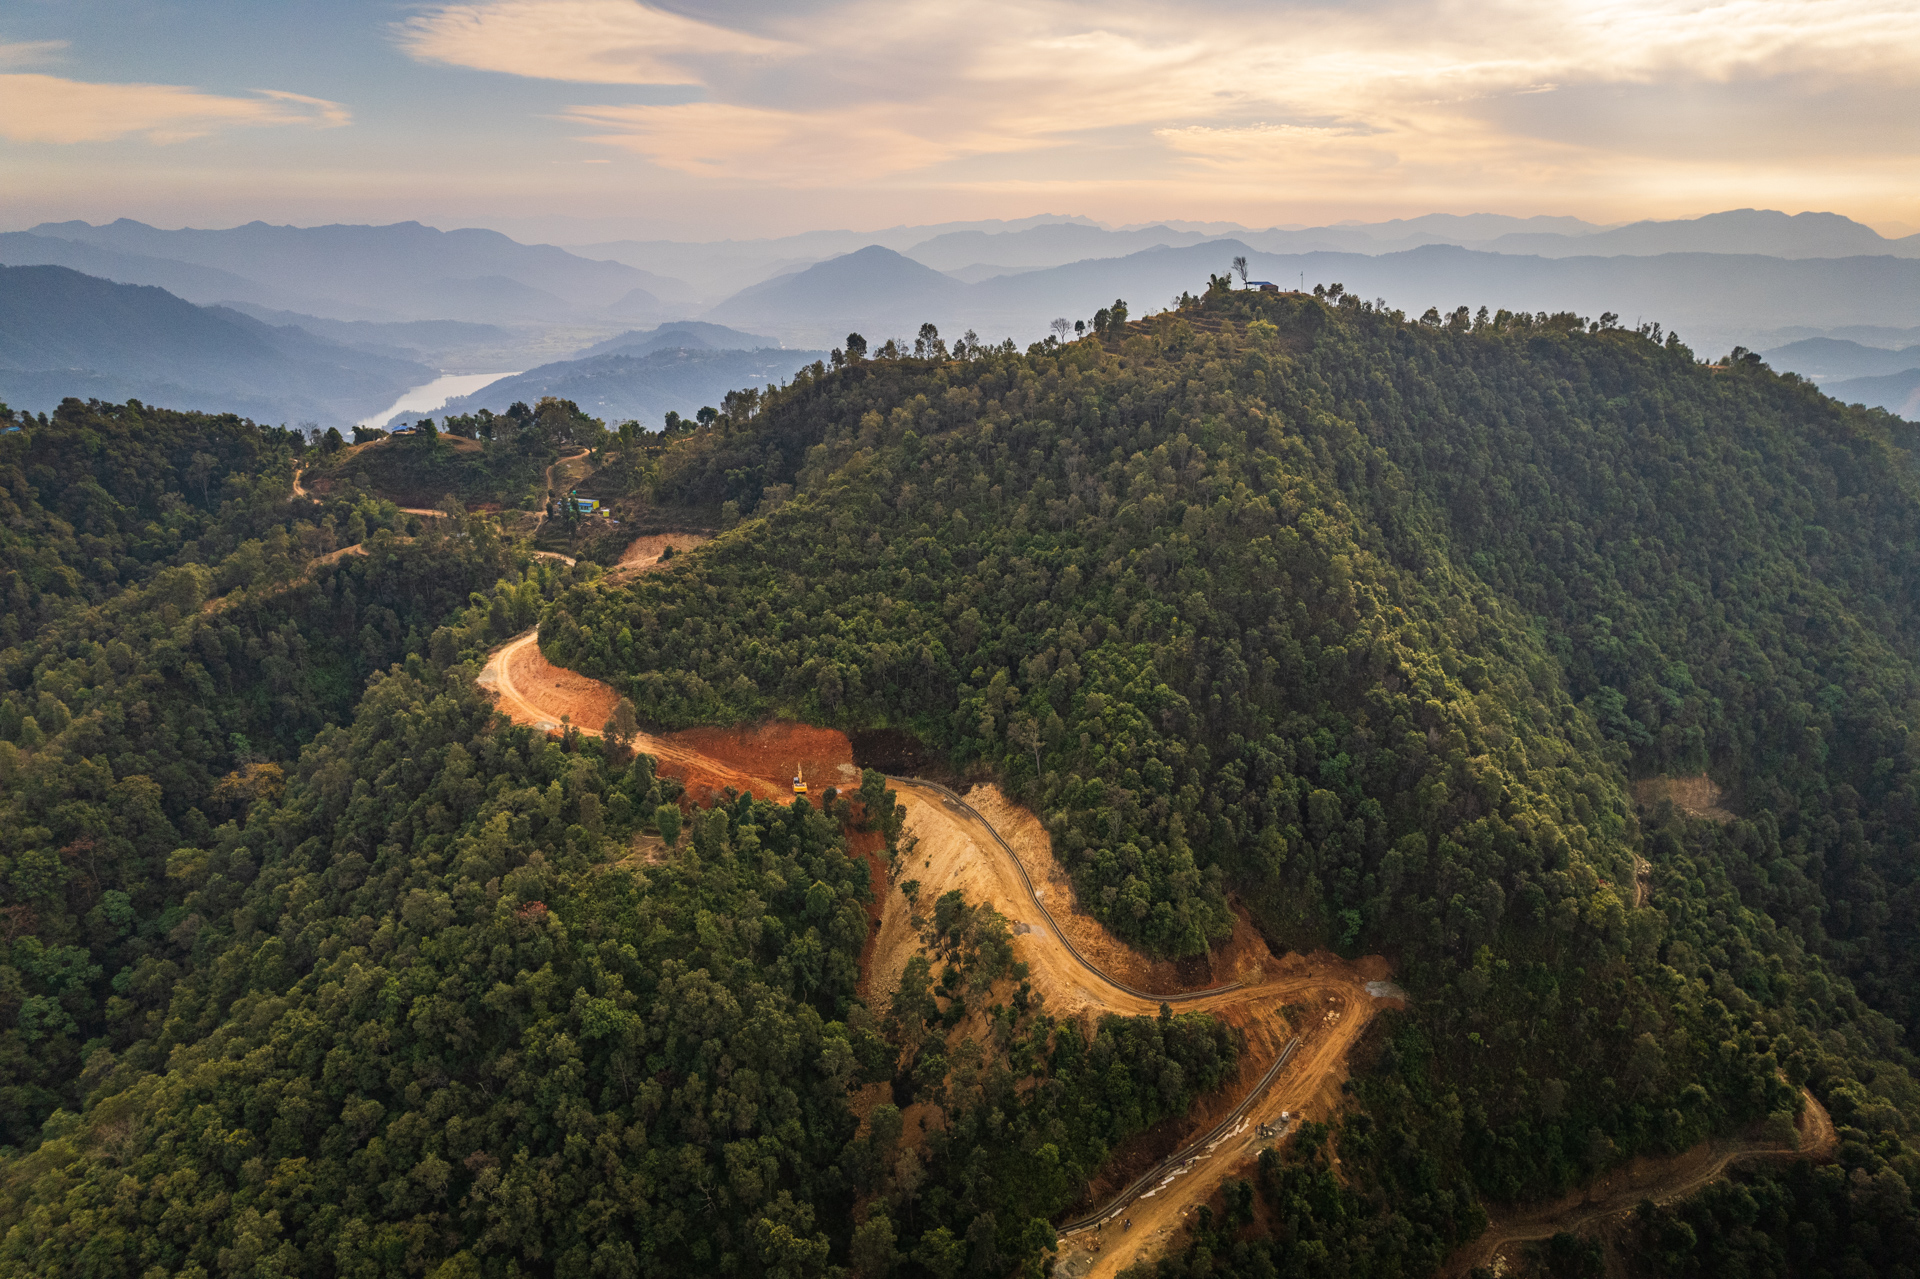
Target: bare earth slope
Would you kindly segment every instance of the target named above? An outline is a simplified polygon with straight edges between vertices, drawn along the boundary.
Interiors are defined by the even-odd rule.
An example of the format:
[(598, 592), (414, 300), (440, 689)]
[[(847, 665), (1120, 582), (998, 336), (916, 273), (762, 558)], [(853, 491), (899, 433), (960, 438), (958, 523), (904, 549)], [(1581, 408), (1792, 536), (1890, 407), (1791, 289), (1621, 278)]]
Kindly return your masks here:
[[(1294, 1038), (1302, 1040), (1291, 1059), (1215, 1148), (1151, 1184), (1123, 1210), (1131, 1226), (1082, 1231), (1062, 1242), (1064, 1273), (1108, 1276), (1159, 1251), (1191, 1210), (1272, 1139), (1257, 1136), (1262, 1123), (1278, 1123), (1282, 1113), (1324, 1115), (1338, 1106), (1347, 1053), (1377, 1005), (1365, 983), (1387, 977), (1386, 961), (1375, 958), (1349, 963), (1327, 954), (1274, 956), (1243, 920), (1215, 960), (1202, 997), (1183, 992), (1170, 964), (1137, 954), (1078, 909), (1038, 820), (990, 786), (977, 787), (959, 803), (932, 786), (896, 778), (910, 844), (899, 878), (918, 880), (929, 896), (959, 888), (971, 900), (989, 902), (1014, 924), (1016, 957), (1029, 965), (1032, 985), (1055, 1016), (1156, 1015), (1164, 996), (1223, 1018), (1246, 1035), (1238, 1076), (1194, 1107), (1178, 1146), (1213, 1127), (1240, 1105)], [(662, 773), (685, 780), (696, 797), (716, 795), (727, 786), (776, 800), (791, 797), (790, 769), (800, 763), (820, 787), (858, 779), (845, 735), (794, 724), (745, 729), (699, 729), (662, 736), (641, 735), (634, 747), (658, 758)], [(556, 732), (565, 717), (589, 734), (608, 718), (618, 697), (609, 686), (547, 663), (531, 631), (496, 650), (479, 678), (512, 721)], [(920, 943), (905, 895), (895, 887), (887, 891), (864, 985), (883, 1000)]]

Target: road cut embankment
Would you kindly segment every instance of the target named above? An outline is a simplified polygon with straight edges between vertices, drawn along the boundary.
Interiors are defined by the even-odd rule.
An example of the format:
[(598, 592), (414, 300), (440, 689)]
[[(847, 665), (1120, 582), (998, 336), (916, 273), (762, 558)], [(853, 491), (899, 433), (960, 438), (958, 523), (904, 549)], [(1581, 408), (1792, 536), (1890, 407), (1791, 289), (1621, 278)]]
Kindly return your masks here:
[[(1199, 972), (1136, 952), (1080, 908), (1039, 820), (988, 783), (963, 795), (921, 779), (893, 778), (906, 823), (897, 883), (886, 887), (875, 937), (863, 960), (862, 991), (876, 1008), (884, 1005), (922, 941), (901, 883), (917, 880), (922, 901), (958, 888), (969, 901), (987, 903), (1010, 920), (1015, 953), (1051, 1015), (1090, 1023), (1102, 1015), (1155, 1016), (1163, 1003), (1218, 1016), (1241, 1032), (1242, 1048), (1236, 1076), (1197, 1102), (1172, 1140), (1174, 1155), (1148, 1161), (1152, 1166), (1108, 1169), (1090, 1190), (1088, 1210), (1066, 1225), (1058, 1273), (1080, 1279), (1104, 1277), (1159, 1253), (1228, 1175), (1249, 1175), (1251, 1162), (1285, 1123), (1302, 1116), (1324, 1117), (1339, 1107), (1348, 1051), (1384, 1000), (1373, 993), (1391, 974), (1379, 956), (1349, 962), (1327, 953), (1274, 955), (1244, 915), (1237, 915), (1232, 937), (1207, 956)], [(790, 800), (792, 771), (803, 768), (814, 789), (857, 786), (860, 772), (845, 734), (802, 725), (778, 724), (639, 735), (633, 746), (657, 758), (662, 775), (682, 779), (695, 801), (710, 802), (728, 789), (776, 800)], [(547, 663), (530, 631), (493, 652), (479, 679), (511, 720), (550, 732), (569, 724), (596, 735), (619, 700), (612, 687)], [(953, 1030), (954, 1037), (983, 1033), (974, 1013)], [(908, 1118), (943, 1122), (922, 1104)]]

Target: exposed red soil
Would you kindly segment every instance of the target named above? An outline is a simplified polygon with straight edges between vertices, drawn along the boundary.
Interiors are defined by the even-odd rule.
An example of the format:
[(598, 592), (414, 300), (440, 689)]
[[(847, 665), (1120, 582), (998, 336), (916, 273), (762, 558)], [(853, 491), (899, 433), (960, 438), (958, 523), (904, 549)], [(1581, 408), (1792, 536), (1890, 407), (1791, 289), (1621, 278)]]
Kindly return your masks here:
[(777, 786), (734, 772), (705, 767), (698, 763), (659, 756), (659, 775), (680, 781), (686, 790), (682, 806), (706, 807), (727, 799), (728, 795), (750, 793), (777, 800), (784, 798)]
[[(1027, 965), (1034, 992), (1055, 1016), (1092, 1019), (1109, 1012), (1150, 1016), (1158, 1012), (1159, 996), (1136, 996), (1112, 985), (1105, 972), (1124, 973), (1152, 991), (1241, 982), (1183, 1007), (1218, 1015), (1242, 1033), (1245, 1047), (1235, 1078), (1199, 1101), (1191, 1113), (1141, 1142), (1150, 1148), (1210, 1129), (1235, 1108), (1292, 1036), (1303, 1041), (1288, 1068), (1246, 1112), (1242, 1124), (1127, 1210), (1136, 1228), (1130, 1236), (1074, 1237), (1072, 1279), (1104, 1279), (1163, 1250), (1190, 1210), (1259, 1149), (1257, 1126), (1289, 1111), (1321, 1117), (1339, 1108), (1348, 1050), (1384, 1000), (1371, 999), (1363, 984), (1389, 976), (1389, 963), (1377, 956), (1350, 963), (1324, 953), (1275, 955), (1239, 911), (1232, 936), (1207, 960), (1169, 970), (1131, 951), (1074, 908), (1071, 891), (1040, 821), (987, 785), (967, 796), (977, 815), (920, 786), (897, 786), (914, 849), (902, 876), (919, 880), (923, 894), (959, 889), (971, 900), (990, 902), (1013, 923), (1015, 956)], [(663, 775), (686, 781), (689, 801), (703, 804), (729, 788), (774, 799), (790, 799), (792, 769), (803, 768), (816, 794), (858, 782), (851, 744), (843, 733), (796, 724), (771, 723), (727, 729), (704, 728), (636, 740), (635, 747), (657, 757)], [(616, 702), (611, 688), (546, 664), (530, 632), (497, 651), (480, 678), (512, 719), (552, 730), (563, 712), (591, 733)], [(878, 928), (863, 949), (861, 992), (872, 1006), (882, 1005), (920, 942), (903, 892), (887, 883), (877, 835), (854, 836), (881, 902)], [(1048, 911), (1107, 972), (1091, 968), (1055, 939), (1012, 861), (1053, 901)], [(905, 1112), (909, 1137), (945, 1122), (939, 1108), (918, 1102)], [(886, 1092), (880, 1084), (862, 1091), (855, 1112), (864, 1115)], [(960, 1036), (985, 1034), (977, 1008), (953, 1032)], [(1139, 1149), (1122, 1161), (1128, 1167), (1150, 1166), (1150, 1149)], [(996, 829), (1016, 853), (1010, 860), (1000, 852)]]
[(828, 786), (848, 790), (858, 785), (859, 775), (848, 738), (843, 732), (784, 721), (728, 728), (696, 728), (665, 734), (663, 740), (756, 777), (791, 781), (797, 769), (802, 770), (815, 802)]
[(522, 645), (513, 651), (509, 668), (513, 685), (557, 723), (564, 719), (579, 728), (596, 732), (610, 719), (619, 699), (617, 693), (608, 685), (549, 663), (536, 643)]
[[(478, 681), (494, 693), (503, 712), (515, 722), (553, 733), (560, 731), (563, 715), (584, 733), (598, 736), (619, 698), (610, 686), (550, 664), (539, 651), (534, 632), (528, 632), (494, 652)], [(657, 757), (660, 774), (685, 784), (688, 804), (709, 805), (730, 790), (772, 799), (791, 798), (790, 790), (771, 778), (758, 777), (669, 740), (641, 734), (633, 748)]]

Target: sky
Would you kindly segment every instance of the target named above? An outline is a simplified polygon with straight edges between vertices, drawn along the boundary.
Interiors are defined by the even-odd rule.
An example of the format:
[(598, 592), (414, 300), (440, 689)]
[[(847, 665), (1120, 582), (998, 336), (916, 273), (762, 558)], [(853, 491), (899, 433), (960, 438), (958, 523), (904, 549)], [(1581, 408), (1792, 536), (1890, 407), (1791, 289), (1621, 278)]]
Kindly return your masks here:
[(1572, 215), (1607, 224), (1747, 207), (1841, 212), (1890, 235), (1920, 231), (1920, 5), (1911, 0), (1354, 0), (1199, 0), (1144, 5), (1123, 0), (817, 0), (639, 3), (634, 0), (192, 0), (11, 0), (0, 8), (0, 230), (51, 220), (132, 217), (164, 226), (419, 220), (433, 225), (705, 239), (1055, 213), (1121, 224), (1177, 219), (1273, 226), (1467, 212)]

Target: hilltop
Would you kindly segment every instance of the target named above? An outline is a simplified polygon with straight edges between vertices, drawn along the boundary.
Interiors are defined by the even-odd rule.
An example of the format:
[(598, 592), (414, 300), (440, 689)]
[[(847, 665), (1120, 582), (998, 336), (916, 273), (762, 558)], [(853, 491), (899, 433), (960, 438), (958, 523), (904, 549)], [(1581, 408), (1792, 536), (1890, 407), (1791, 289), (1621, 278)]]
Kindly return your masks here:
[[(1651, 325), (1623, 330), (1566, 312), (1411, 320), (1350, 298), (1265, 297), (1215, 289), (1201, 302), (1087, 341), (1019, 356), (868, 362), (796, 384), (713, 424), (660, 462), (660, 490), (683, 500), (733, 501), (746, 521), (672, 577), (563, 603), (541, 631), (552, 660), (611, 681), (650, 723), (672, 726), (778, 716), (909, 731), (958, 769), (987, 769), (1045, 819), (1081, 902), (1121, 937), (1169, 956), (1203, 952), (1226, 932), (1228, 898), (1244, 901), (1270, 937), (1395, 954), (1416, 1011), (1390, 1035), (1338, 1147), (1376, 1232), (1446, 1239), (1469, 1219), (1414, 1206), (1397, 1168), (1363, 1153), (1406, 1146), (1494, 1198), (1553, 1195), (1614, 1158), (1676, 1150), (1725, 1125), (1795, 1112), (1791, 1084), (1811, 1078), (1822, 1100), (1848, 1096), (1847, 1070), (1882, 1071), (1889, 1106), (1911, 1095), (1903, 1038), (1914, 1022), (1907, 925), (1886, 911), (1912, 884), (1905, 829), (1906, 726), (1890, 712), (1914, 691), (1916, 497), (1911, 428), (1886, 415), (1846, 410), (1752, 360), (1711, 371)], [(1736, 796), (1734, 826), (1634, 804), (1630, 779), (1707, 774)], [(1472, 1117), (1454, 1145), (1426, 1090), (1431, 1077)], [(1820, 1037), (1844, 1025), (1859, 1033), (1860, 1067), (1842, 1066)], [(1864, 836), (1845, 852), (1833, 824), (1844, 812)]]

